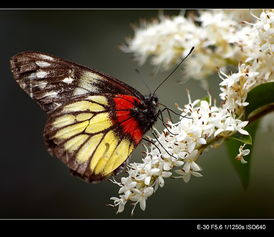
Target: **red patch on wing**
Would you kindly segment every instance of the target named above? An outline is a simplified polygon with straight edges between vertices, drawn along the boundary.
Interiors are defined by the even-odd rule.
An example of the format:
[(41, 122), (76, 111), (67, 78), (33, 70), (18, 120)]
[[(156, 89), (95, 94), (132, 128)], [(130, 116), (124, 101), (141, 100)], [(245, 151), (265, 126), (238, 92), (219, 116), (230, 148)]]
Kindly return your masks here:
[(136, 144), (138, 144), (141, 140), (143, 136), (143, 132), (139, 125), (138, 121), (130, 115), (130, 109), (134, 108), (134, 103), (140, 103), (139, 99), (133, 96), (125, 95), (116, 95), (114, 99), (116, 114), (117, 121), (120, 123), (124, 133), (129, 134)]

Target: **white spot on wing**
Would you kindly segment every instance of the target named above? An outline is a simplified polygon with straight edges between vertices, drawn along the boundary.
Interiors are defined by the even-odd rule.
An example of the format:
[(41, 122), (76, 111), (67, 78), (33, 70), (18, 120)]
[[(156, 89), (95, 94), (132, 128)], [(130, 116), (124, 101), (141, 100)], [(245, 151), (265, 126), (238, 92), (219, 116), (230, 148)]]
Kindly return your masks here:
[(39, 55), (40, 57), (41, 58), (45, 60), (53, 61), (55, 59), (47, 55), (43, 55), (41, 54)]
[(38, 65), (40, 67), (47, 67), (51, 65), (50, 63), (43, 61), (37, 61), (35, 62), (37, 66)]
[(98, 92), (98, 88), (96, 85), (98, 82), (103, 80), (105, 79), (101, 76), (95, 73), (90, 72), (86, 71), (81, 77), (77, 86), (81, 87), (80, 88), (76, 88), (73, 94), (74, 95), (80, 95), (85, 94), (89, 92), (93, 92), (96, 93)]
[(98, 74), (90, 72), (85, 72), (85, 73), (83, 77), (91, 79), (91, 77), (94, 81), (103, 80), (104, 80), (104, 78)]
[(41, 71), (36, 71), (38, 72), (31, 73), (28, 77), (28, 79), (33, 80), (31, 79), (40, 78), (44, 78), (48, 73), (49, 72)]
[(47, 82), (40, 82), (38, 81), (37, 85), (40, 89), (44, 89), (47, 85)]
[(47, 97), (54, 98), (58, 97), (58, 92), (56, 91), (48, 91), (50, 92), (46, 92), (43, 96), (43, 97)]
[(61, 81), (65, 82), (64, 83), (68, 84), (72, 83), (74, 79), (70, 77), (67, 77)]
[(38, 71), (36, 74), (38, 78), (44, 78), (48, 73), (49, 72), (42, 71)]
[(73, 93), (73, 95), (80, 95), (88, 93), (88, 91), (84, 89), (80, 88), (76, 88)]

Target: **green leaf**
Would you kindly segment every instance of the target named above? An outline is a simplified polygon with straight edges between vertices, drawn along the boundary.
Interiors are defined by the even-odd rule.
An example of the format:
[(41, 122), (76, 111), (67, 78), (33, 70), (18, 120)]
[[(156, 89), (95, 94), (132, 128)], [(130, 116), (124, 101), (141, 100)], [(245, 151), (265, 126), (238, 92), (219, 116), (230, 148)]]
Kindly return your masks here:
[[(255, 136), (258, 126), (260, 117), (268, 112), (272, 111), (274, 106), (274, 82), (268, 82), (260, 85), (254, 88), (247, 94), (247, 98), (246, 100), (249, 104), (245, 108), (245, 116), (246, 116), (244, 120), (248, 120), (253, 121), (244, 128), (249, 132), (250, 136), (245, 136), (238, 133), (234, 135), (225, 141), (226, 146), (229, 154), (230, 160), (241, 181), (244, 188), (246, 189), (248, 186), (250, 175), (250, 168), (251, 164), (252, 150), (254, 146), (254, 142)], [(239, 151), (239, 147), (243, 144), (247, 144), (244, 149), (250, 149), (250, 155), (243, 157), (249, 163), (243, 164), (239, 161), (235, 159)]]
[(199, 103), (197, 103), (197, 106), (201, 106), (201, 101), (205, 101), (209, 103), (210, 103), (210, 97), (208, 96), (203, 96), (205, 97), (201, 98)]
[(200, 99), (206, 101), (209, 103), (210, 101), (210, 97), (208, 96), (206, 96), (202, 98)]
[(238, 132), (237, 133), (227, 139), (232, 139), (242, 142), (242, 143), (252, 145), (252, 137), (249, 135), (244, 135)]
[(267, 105), (274, 103), (274, 82), (268, 82), (270, 83), (265, 83), (258, 86), (254, 88), (248, 93), (246, 101), (250, 104), (246, 107), (246, 117), (247, 117), (253, 112), (256, 110), (266, 106)]
[[(244, 139), (237, 137), (240, 139), (236, 139), (234, 136), (232, 139), (227, 139), (225, 142), (229, 155), (230, 160), (235, 170), (239, 177), (244, 188), (245, 190), (248, 186), (250, 177), (250, 171), (252, 152), (252, 147), (253, 149), (255, 138), (256, 132), (258, 127), (259, 121), (256, 121), (246, 126), (245, 130), (249, 131), (251, 142), (252, 140), (253, 146), (249, 143), (245, 143), (245, 142), (250, 140), (248, 139)], [(240, 161), (235, 159), (239, 152), (239, 147), (244, 144), (247, 144), (244, 149), (250, 149), (250, 154), (244, 157), (244, 158), (247, 162), (246, 164), (242, 164)]]

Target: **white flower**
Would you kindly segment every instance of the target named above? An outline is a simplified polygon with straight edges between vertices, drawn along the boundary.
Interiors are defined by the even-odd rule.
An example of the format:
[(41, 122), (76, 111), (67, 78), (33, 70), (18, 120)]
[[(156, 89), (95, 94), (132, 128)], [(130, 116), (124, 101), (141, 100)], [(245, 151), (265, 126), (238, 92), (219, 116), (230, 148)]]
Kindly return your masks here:
[(155, 181), (155, 188), (154, 186), (155, 191), (157, 190), (160, 185), (161, 189), (163, 187), (165, 182), (164, 179), (165, 178), (171, 177), (172, 173), (173, 172), (166, 172), (164, 171), (160, 174), (162, 175), (159, 175)]
[(114, 201), (114, 205), (112, 206), (118, 206), (117, 214), (124, 211), (124, 207), (127, 201), (126, 199), (122, 197), (123, 198), (112, 197), (109, 199)]
[(196, 177), (202, 177), (202, 173), (201, 175), (200, 173), (196, 171), (190, 170), (187, 172), (184, 170), (180, 169), (175, 171), (178, 175), (179, 173), (179, 176), (175, 176), (175, 178), (182, 178), (186, 184), (187, 183), (190, 181), (191, 175), (195, 176)]
[(128, 199), (129, 195), (130, 196), (132, 188), (136, 188), (135, 187), (137, 183), (137, 182), (133, 180), (129, 177), (125, 178), (126, 177), (122, 177), (121, 180), (121, 185), (122, 183), (121, 187), (118, 192), (120, 195), (120, 193), (124, 193), (125, 194), (125, 198)]
[(235, 159), (240, 160), (242, 164), (244, 164), (248, 162), (246, 161), (245, 161), (243, 157), (249, 155), (250, 151), (249, 149), (243, 149), (246, 144), (245, 144), (241, 146), (240, 146), (239, 150), (239, 154), (235, 157)]
[(146, 199), (153, 194), (154, 189), (152, 187), (148, 187), (141, 190), (141, 191), (137, 189), (133, 189), (134, 195), (131, 199), (131, 200), (135, 202), (135, 206), (138, 202), (140, 204), (140, 208), (144, 211), (146, 207)]
[(222, 72), (220, 72), (220, 76), (223, 81), (220, 83), (221, 89), (220, 98), (225, 101), (224, 107), (229, 110), (234, 112), (239, 117), (244, 111), (244, 107), (249, 104), (245, 101), (248, 93), (254, 86), (259, 84), (258, 82), (259, 74), (258, 72), (250, 71), (253, 69), (249, 65), (241, 64), (238, 69), (239, 71), (230, 75), (229, 76)]
[(146, 162), (148, 163), (144, 163), (144, 166), (142, 170), (143, 173), (139, 174), (135, 179), (139, 181), (145, 181), (143, 182), (147, 185), (149, 185), (152, 176), (155, 175), (160, 172), (160, 169), (158, 168), (153, 168), (153, 166), (151, 162)]

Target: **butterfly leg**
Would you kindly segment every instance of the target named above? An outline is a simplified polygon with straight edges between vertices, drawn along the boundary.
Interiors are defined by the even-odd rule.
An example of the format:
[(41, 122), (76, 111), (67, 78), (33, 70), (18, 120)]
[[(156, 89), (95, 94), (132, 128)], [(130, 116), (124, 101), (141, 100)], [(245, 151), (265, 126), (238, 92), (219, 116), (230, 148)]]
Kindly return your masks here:
[(164, 123), (163, 114), (161, 113), (164, 113), (160, 110), (159, 110), (157, 115), (157, 119), (158, 117), (161, 121), (163, 125), (168, 131), (169, 133), (173, 135), (178, 135), (173, 133), (169, 130), (169, 129), (167, 125)]
[(174, 113), (174, 114), (179, 116), (183, 118), (191, 119), (193, 119), (186, 116), (182, 116), (181, 114), (177, 113), (173, 110), (169, 108), (162, 104), (162, 105), (166, 107), (162, 110), (160, 111), (164, 112), (166, 109), (170, 117), (170, 112)]
[(150, 143), (156, 147), (161, 154), (161, 151), (157, 145), (152, 141), (144, 137), (142, 139)]
[(171, 122), (173, 123), (170, 112), (171, 111), (167, 109), (168, 115), (170, 119)]
[(152, 134), (157, 141), (161, 146), (167, 153), (167, 154), (176, 159), (178, 159), (176, 157), (169, 153), (166, 149), (161, 143), (155, 134), (152, 132)]

